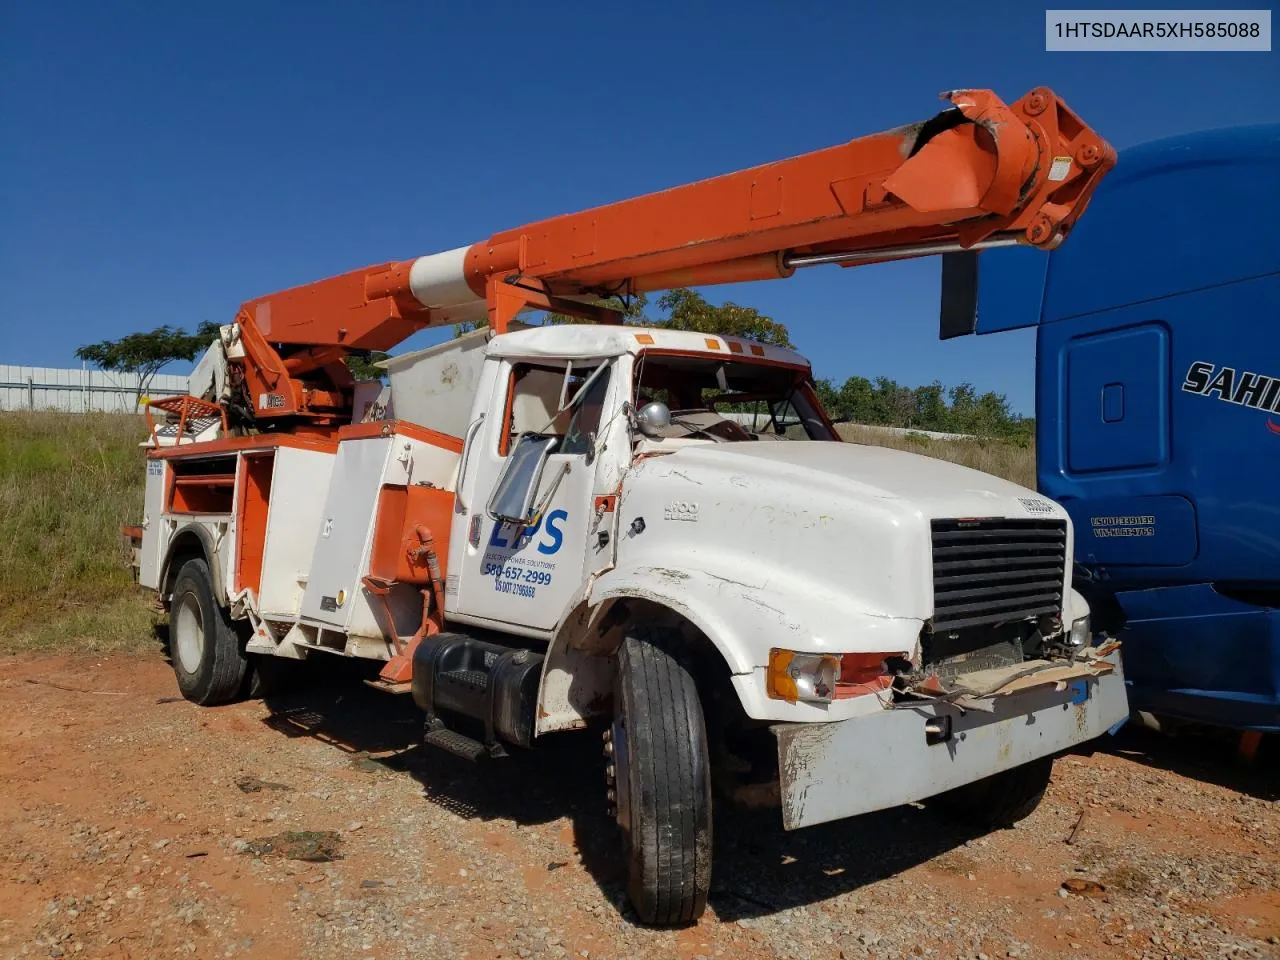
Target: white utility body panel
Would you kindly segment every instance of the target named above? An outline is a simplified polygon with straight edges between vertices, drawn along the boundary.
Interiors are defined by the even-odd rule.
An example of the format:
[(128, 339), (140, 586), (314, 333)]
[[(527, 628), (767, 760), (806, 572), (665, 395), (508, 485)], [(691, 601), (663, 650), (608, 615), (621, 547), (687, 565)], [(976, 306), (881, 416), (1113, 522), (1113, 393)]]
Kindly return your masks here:
[[(362, 587), (361, 580), (368, 571), (379, 493), (385, 485), (423, 484), (445, 490), (452, 490), (458, 455), (426, 442), (400, 434), (353, 439), (340, 442), (316, 536), (301, 612), (301, 621), (364, 637), (382, 637), (388, 633), (381, 604)], [(414, 623), (421, 610), (415, 591), (398, 591), (392, 598), (396, 623)]]
[(301, 613), (304, 590), (316, 552), (314, 539), (299, 535), (299, 531), (319, 529), (335, 458), (326, 452), (285, 448), (276, 450), (271, 489), (271, 507), (266, 528), (261, 586), (257, 600), (259, 612), (263, 617), (275, 619), (292, 619)]
[(370, 513), (387, 469), (393, 439), (380, 437), (340, 443), (314, 545), (313, 556), (301, 611), (303, 620), (365, 635), (377, 633), (378, 626), (367, 599), (363, 599), (358, 585), (362, 568), (366, 565), (373, 527)]

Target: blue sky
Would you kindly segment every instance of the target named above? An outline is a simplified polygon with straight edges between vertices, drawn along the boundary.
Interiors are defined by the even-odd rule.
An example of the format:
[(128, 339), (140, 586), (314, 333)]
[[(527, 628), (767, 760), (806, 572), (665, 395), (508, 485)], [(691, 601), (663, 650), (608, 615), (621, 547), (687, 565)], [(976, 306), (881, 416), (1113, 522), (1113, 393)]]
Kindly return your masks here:
[[(1194, 128), (1280, 120), (1280, 54), (1068, 54), (1043, 52), (1043, 7), (1031, 3), (937, 4), (772, 3), (582, 4), (347, 3), (91, 4), (13, 0), (0, 11), (0, 292), (0, 362), (72, 366), (77, 345), (165, 323), (228, 322), (244, 299), (364, 265), (459, 246), (507, 227), (814, 149), (932, 115), (943, 89), (983, 85), (1012, 100), (1039, 83), (1051, 86), (1117, 147)], [(1034, 337), (1028, 332), (936, 342), (937, 260), (856, 269), (811, 268), (789, 281), (708, 289), (709, 297), (751, 304), (787, 324), (819, 376), (886, 375), (907, 383), (967, 381), (1008, 394), (1018, 410), (1032, 411)]]

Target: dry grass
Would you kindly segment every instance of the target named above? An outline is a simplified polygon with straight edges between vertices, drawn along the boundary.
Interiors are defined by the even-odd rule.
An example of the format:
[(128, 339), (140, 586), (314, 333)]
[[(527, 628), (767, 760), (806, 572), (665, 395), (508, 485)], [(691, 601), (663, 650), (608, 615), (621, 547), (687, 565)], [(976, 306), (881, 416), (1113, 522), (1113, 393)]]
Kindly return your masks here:
[(950, 461), (1010, 480), (1032, 489), (1036, 486), (1034, 446), (1023, 447), (995, 439), (951, 440), (933, 440), (921, 434), (897, 435), (871, 427), (848, 424), (840, 424), (837, 429), (841, 437), (848, 441), (889, 447)]
[(142, 417), (128, 415), (37, 413), (0, 413), (0, 654), (35, 649), (85, 650), (140, 649), (153, 642), (151, 605), (146, 594), (134, 585), (120, 533), (121, 525), (141, 520), (145, 462), (138, 443), (145, 435)]

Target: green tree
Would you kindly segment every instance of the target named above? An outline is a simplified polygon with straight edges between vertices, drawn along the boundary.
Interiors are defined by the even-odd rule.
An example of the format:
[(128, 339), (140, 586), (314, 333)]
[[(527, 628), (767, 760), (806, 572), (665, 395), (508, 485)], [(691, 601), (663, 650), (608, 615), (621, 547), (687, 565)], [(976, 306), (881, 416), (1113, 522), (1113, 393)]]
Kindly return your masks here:
[(389, 358), (389, 354), (382, 351), (370, 351), (366, 353), (350, 354), (345, 357), (345, 362), (354, 378), (359, 381), (383, 381), (386, 372), (376, 364)]
[(869, 398), (870, 406), (870, 423), (888, 425), (897, 425), (900, 419), (895, 401), (899, 388), (897, 383), (890, 378), (883, 376), (879, 376), (874, 380), (872, 392)]
[[(595, 303), (622, 311), (625, 323), (668, 329), (741, 337), (763, 343), (787, 347), (792, 346), (786, 326), (752, 308), (729, 302), (719, 305), (709, 303), (699, 292), (686, 288), (679, 288), (665, 292), (656, 302), (663, 315), (656, 318), (646, 316), (647, 298), (642, 294), (625, 301), (617, 297), (603, 298)], [(545, 322), (549, 324), (571, 323), (580, 324), (591, 322), (581, 318), (561, 313), (547, 314)], [(454, 334), (458, 336), (486, 325), (485, 320), (477, 323), (455, 325)]]
[(831, 380), (817, 380), (816, 388), (824, 407), (834, 419), (869, 425), (881, 425), (933, 431), (965, 433), (983, 437), (995, 437), (1024, 445), (1030, 442), (1034, 434), (1035, 421), (1013, 413), (1006, 396), (992, 392), (978, 395), (970, 383), (961, 383), (949, 389), (937, 381), (912, 389), (886, 377), (879, 377), (872, 381), (862, 376), (851, 376), (837, 390)]
[[(592, 302), (600, 306), (620, 311), (626, 323), (637, 323), (644, 322), (643, 311), (648, 299), (643, 293), (626, 301), (616, 296), (594, 299)], [(544, 323), (548, 325), (569, 324), (588, 324), (592, 321), (573, 315), (555, 312), (545, 314)], [(453, 328), (454, 337), (458, 337), (489, 325), (486, 319), (455, 324)]]
[(101, 370), (135, 375), (139, 378), (135, 391), (135, 410), (147, 392), (154, 378), (166, 364), (180, 360), (191, 361), (219, 336), (219, 325), (204, 320), (191, 335), (182, 329), (165, 325), (148, 332), (137, 332), (115, 340), (106, 340), (81, 346), (74, 352), (77, 358), (95, 365)]
[(881, 422), (907, 427), (917, 426), (914, 391), (910, 388), (899, 384), (890, 378), (880, 377), (876, 382), (884, 418)]
[(949, 409), (948, 430), (952, 432), (965, 433), (977, 433), (979, 424), (977, 393), (971, 384), (963, 382), (948, 389)]
[(918, 387), (913, 391), (914, 403), (914, 420), (912, 425), (924, 430), (945, 431), (948, 411), (944, 397), (944, 388), (940, 382), (935, 381), (930, 384)]
[(686, 288), (679, 288), (665, 292), (658, 300), (658, 306), (667, 316), (651, 324), (660, 328), (746, 338), (762, 343), (788, 347), (792, 346), (786, 326), (752, 308), (729, 302), (719, 305), (710, 304), (699, 292)]
[(839, 406), (842, 412), (842, 416), (856, 423), (875, 423), (874, 402), (874, 387), (866, 377), (854, 376), (847, 379), (839, 391)]
[(842, 407), (840, 393), (834, 386), (831, 380), (826, 378), (816, 379), (814, 385), (815, 391), (822, 406), (833, 420), (839, 421), (848, 419), (848, 415)]
[[(593, 299), (595, 305), (618, 311), (622, 314), (624, 323), (647, 323), (643, 313), (648, 301), (644, 294), (640, 294), (628, 300), (615, 296)], [(549, 325), (570, 324), (587, 325), (593, 321), (574, 315), (554, 312), (547, 314), (544, 322)]]

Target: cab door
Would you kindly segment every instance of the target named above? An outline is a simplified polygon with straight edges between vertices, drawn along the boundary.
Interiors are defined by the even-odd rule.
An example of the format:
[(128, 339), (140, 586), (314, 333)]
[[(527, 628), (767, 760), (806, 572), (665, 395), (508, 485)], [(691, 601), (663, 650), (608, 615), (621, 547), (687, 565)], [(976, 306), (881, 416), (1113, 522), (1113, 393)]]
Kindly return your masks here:
[[(577, 592), (586, 573), (596, 565), (600, 552), (587, 540), (598, 536), (594, 502), (599, 461), (597, 435), (615, 398), (613, 365), (605, 359), (567, 362), (502, 362), (484, 426), (479, 427), (464, 456), (465, 475), (458, 482), (467, 516), (456, 517), (449, 566), (451, 585), (446, 611), (449, 615), (492, 623), (497, 627), (551, 631)], [(527, 523), (502, 519), (494, 514), (496, 491), (499, 500), (517, 490), (527, 492)]]

